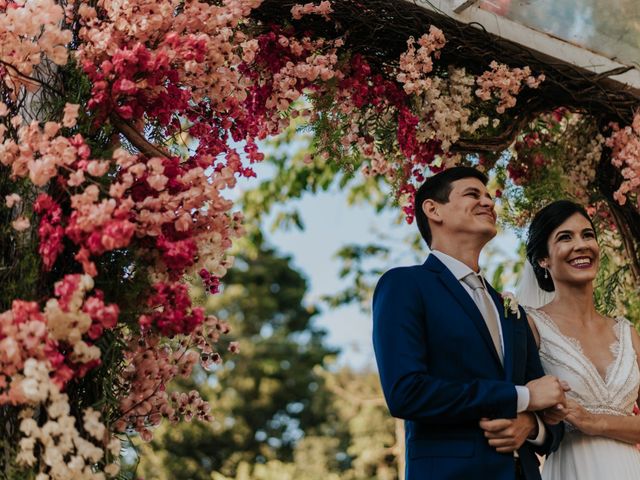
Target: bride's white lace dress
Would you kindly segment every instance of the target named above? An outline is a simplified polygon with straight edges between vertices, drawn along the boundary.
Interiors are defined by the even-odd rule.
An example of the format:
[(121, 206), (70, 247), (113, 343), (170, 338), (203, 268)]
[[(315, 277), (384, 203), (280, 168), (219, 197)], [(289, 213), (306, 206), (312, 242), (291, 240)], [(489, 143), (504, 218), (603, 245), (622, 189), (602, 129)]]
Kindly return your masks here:
[[(563, 335), (550, 317), (540, 310), (527, 309), (527, 313), (534, 322), (540, 335), (540, 356), (545, 372), (568, 382), (573, 389), (567, 394), (590, 412), (625, 416), (632, 415), (640, 384), (640, 372), (632, 343), (630, 322), (623, 318), (616, 319), (615, 324), (616, 341), (611, 347), (614, 358), (603, 379), (594, 365), (584, 354), (579, 343), (576, 339)], [(544, 465), (542, 477), (546, 480), (599, 480), (608, 479), (623, 480), (640, 479), (640, 452), (634, 445), (602, 437), (584, 435), (567, 424), (566, 432), (558, 450), (549, 456)]]

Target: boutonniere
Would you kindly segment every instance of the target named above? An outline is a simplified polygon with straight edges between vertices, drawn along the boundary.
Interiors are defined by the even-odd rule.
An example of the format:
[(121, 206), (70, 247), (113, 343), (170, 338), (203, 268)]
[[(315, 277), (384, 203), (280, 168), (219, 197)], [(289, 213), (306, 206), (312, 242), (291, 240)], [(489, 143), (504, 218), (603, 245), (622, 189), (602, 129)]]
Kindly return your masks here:
[(518, 301), (513, 293), (508, 292), (504, 292), (501, 296), (502, 296), (505, 316), (508, 316), (509, 313), (515, 314), (517, 319), (520, 319), (521, 315)]

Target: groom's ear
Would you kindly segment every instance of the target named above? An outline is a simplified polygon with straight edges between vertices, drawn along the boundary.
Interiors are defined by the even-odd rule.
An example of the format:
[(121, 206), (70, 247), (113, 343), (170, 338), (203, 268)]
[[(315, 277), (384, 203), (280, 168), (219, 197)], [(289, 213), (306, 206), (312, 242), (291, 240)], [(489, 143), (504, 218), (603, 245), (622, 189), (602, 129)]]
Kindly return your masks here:
[(426, 199), (422, 204), (422, 209), (427, 218), (433, 222), (438, 223), (442, 223), (442, 218), (440, 215), (438, 207), (440, 205), (432, 199)]

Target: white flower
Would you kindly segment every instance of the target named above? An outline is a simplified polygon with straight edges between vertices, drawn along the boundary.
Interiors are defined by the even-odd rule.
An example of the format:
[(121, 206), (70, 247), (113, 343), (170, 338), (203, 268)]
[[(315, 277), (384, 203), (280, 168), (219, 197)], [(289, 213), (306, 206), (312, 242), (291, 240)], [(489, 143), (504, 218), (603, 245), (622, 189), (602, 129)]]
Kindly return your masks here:
[(53, 402), (48, 406), (47, 410), (50, 418), (56, 419), (64, 415), (69, 415), (70, 407), (68, 403), (65, 399), (60, 399)]
[(121, 442), (119, 438), (115, 437), (113, 437), (109, 442), (107, 446), (107, 448), (111, 454), (115, 457), (119, 457), (121, 449)]
[(39, 429), (37, 422), (32, 418), (26, 418), (21, 421), (20, 426), (20, 430), (26, 434), (24, 435), (30, 436), (34, 435)]
[(39, 384), (37, 380), (33, 378), (28, 378), (23, 380), (20, 385), (22, 389), (24, 396), (29, 400), (34, 403), (38, 403), (46, 399), (46, 392), (41, 389)]
[(74, 441), (78, 454), (91, 463), (96, 463), (102, 458), (104, 453), (103, 450), (97, 447), (92, 443), (80, 437), (74, 438)]
[(115, 463), (111, 463), (106, 466), (104, 470), (105, 474), (106, 474), (111, 477), (115, 477), (119, 472), (120, 471), (120, 467), (119, 465)]
[(520, 319), (521, 315), (518, 301), (513, 293), (509, 292), (502, 293), (504, 309), (505, 309), (505, 316), (508, 316), (509, 313), (515, 314), (517, 319)]
[(20, 449), (19, 453), (16, 457), (16, 462), (21, 465), (31, 466), (35, 465), (36, 461), (34, 454), (35, 438), (22, 438), (19, 443)]
[(105, 430), (105, 426), (100, 422), (100, 412), (95, 410), (91, 408), (87, 408), (84, 412), (84, 427), (87, 432), (95, 438), (99, 440), (103, 438)]
[(64, 464), (64, 458), (62, 454), (59, 449), (52, 445), (44, 449), (44, 453), (43, 458), (45, 464), (51, 467), (60, 464)]

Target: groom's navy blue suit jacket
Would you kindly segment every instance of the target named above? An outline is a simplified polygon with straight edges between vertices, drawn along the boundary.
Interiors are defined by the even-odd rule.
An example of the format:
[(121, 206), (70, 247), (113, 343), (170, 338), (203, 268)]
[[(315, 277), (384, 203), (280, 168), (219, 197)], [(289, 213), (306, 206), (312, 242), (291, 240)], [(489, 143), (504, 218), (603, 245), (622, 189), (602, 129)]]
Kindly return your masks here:
[[(499, 310), (504, 344), (504, 367), (501, 363), (482, 315), (469, 295), (446, 266), (432, 254), (423, 265), (392, 269), (383, 275), (376, 288), (373, 300), (373, 342), (383, 390), (390, 411), (393, 416), (405, 419), (406, 443), (406, 480), (472, 480), (476, 479), (511, 480), (515, 478), (514, 455), (498, 453), (490, 446), (478, 424), (481, 418), (515, 418), (517, 413), (517, 397), (515, 385), (524, 385), (529, 381), (544, 375), (535, 342), (522, 309), (519, 320), (513, 312), (506, 315), (498, 293), (489, 286), (491, 295)], [(547, 427), (547, 438), (543, 446), (537, 447), (526, 441), (518, 451), (527, 480), (540, 478), (535, 451), (542, 454), (555, 450), (562, 436), (562, 426)]]

